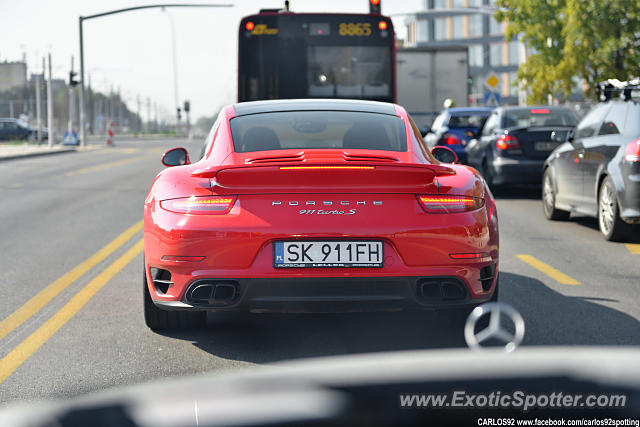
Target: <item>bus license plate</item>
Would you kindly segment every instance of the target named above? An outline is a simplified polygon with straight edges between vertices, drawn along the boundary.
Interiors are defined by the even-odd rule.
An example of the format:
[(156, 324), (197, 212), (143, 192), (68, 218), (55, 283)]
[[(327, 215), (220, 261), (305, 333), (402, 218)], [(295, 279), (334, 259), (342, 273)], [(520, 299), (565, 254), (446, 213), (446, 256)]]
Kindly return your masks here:
[(274, 268), (297, 268), (314, 267), (318, 268), (347, 267), (355, 268), (370, 267), (384, 267), (383, 242), (379, 241), (277, 241), (274, 245)]

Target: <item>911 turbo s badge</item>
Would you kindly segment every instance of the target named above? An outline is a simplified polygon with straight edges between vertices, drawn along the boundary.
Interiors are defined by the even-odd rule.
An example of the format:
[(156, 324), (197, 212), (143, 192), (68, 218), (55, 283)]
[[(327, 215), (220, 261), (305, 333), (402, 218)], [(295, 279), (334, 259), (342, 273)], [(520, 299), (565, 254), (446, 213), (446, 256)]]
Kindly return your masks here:
[(352, 215), (357, 213), (357, 210), (354, 208), (346, 210), (328, 210), (318, 209), (320, 210), (312, 209), (300, 209), (299, 212), (300, 215)]

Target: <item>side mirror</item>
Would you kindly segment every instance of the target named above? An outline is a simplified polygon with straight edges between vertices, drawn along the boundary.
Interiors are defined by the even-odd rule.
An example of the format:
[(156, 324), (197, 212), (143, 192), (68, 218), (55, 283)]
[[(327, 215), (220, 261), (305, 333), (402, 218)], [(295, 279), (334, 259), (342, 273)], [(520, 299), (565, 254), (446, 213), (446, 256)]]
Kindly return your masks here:
[(454, 151), (447, 147), (443, 146), (436, 146), (432, 148), (431, 152), (435, 159), (443, 163), (458, 163), (458, 158)]
[(190, 163), (188, 153), (186, 149), (181, 147), (177, 147), (169, 150), (164, 153), (161, 159), (163, 165), (168, 167), (186, 165)]
[(573, 141), (573, 131), (571, 130), (555, 130), (551, 133), (550, 137), (551, 141), (560, 143), (569, 142)]

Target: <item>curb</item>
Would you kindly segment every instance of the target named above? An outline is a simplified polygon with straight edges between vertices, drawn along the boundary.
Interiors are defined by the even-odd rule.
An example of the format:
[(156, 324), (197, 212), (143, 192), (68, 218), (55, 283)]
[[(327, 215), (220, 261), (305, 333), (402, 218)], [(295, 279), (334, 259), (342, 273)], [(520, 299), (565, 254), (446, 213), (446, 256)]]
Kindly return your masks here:
[(0, 162), (7, 160), (12, 160), (26, 158), (43, 156), (74, 152), (78, 151), (74, 147), (69, 149), (65, 149), (48, 151), (42, 151), (31, 153), (26, 153), (14, 155), (4, 156), (0, 156)]

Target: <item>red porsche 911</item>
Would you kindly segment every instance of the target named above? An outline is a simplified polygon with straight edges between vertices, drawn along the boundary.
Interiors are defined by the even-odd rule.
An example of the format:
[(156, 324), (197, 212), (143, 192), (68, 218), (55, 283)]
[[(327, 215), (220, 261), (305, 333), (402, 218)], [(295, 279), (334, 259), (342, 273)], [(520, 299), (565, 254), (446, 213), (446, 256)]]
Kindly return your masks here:
[(153, 331), (197, 326), (205, 322), (205, 311), (281, 312), (327, 312), (414, 309), (468, 308), (498, 297), (498, 222), (495, 202), (482, 177), (471, 167), (454, 164), (455, 155), (444, 147), (429, 153), (414, 123), (402, 106), (380, 102), (337, 100), (282, 100), (240, 103), (223, 108), (209, 135), (199, 161), (192, 163), (183, 147), (166, 151), (162, 162), (169, 167), (158, 174), (144, 202), (144, 310), (146, 323)]

